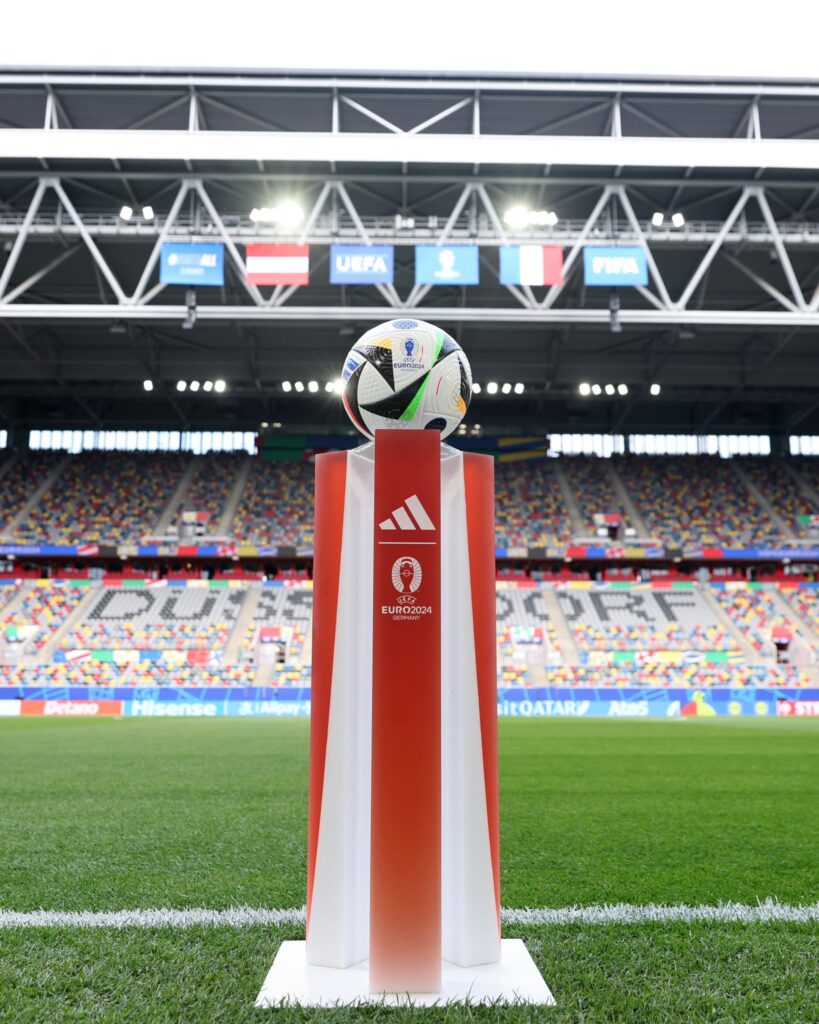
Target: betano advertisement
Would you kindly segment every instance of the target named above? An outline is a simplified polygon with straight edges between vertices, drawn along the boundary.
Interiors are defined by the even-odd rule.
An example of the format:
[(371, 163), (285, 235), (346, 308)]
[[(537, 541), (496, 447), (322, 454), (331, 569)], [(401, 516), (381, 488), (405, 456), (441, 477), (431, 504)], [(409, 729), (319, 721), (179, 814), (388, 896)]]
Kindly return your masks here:
[[(819, 689), (704, 688), (700, 689), (664, 688), (576, 688), (507, 688), (498, 690), (498, 714), (505, 717), (666, 718), (710, 717), (819, 717)], [(293, 717), (310, 716), (310, 688), (239, 687), (231, 688), (73, 688), (0, 687), (0, 716), (90, 717), (123, 716), (146, 718)]]

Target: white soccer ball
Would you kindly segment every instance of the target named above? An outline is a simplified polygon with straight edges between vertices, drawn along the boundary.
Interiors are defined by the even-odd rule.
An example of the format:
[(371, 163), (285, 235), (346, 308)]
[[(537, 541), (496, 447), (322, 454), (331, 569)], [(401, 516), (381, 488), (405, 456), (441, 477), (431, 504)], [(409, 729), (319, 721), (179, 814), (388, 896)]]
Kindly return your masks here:
[(367, 332), (355, 343), (345, 360), (342, 375), (344, 383), (343, 402), (350, 419), (363, 434), (372, 439), (376, 429), (439, 429), (442, 438), (451, 434), (466, 414), (472, 394), (471, 370), (463, 350), (453, 338), (435, 325), (417, 319), (398, 319), (381, 324)]

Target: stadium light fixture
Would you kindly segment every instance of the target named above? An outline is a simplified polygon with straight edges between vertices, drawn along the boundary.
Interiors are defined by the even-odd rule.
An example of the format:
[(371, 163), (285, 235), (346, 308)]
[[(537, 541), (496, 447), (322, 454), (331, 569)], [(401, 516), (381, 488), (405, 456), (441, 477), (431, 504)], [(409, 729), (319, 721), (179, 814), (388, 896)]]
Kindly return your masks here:
[(604, 388), (606, 395), (615, 395), (615, 388), (613, 384), (606, 384)]
[(664, 221), (664, 217), (663, 213), (658, 211), (653, 214), (651, 220), (652, 226), (658, 228), (663, 226)]
[(626, 396), (628, 393), (628, 386), (625, 384), (619, 384), (617, 388), (618, 393), (622, 396)]
[(481, 384), (477, 382), (473, 382), (472, 389), (473, 394), (480, 394), (482, 390)]
[(524, 385), (521, 383), (516, 383), (514, 386), (514, 394), (522, 394), (524, 391)]
[(335, 386), (332, 381), (328, 381), (325, 385), (325, 391), (329, 393), (335, 391)]
[(512, 389), (512, 385), (509, 383), (504, 383), (501, 388), (502, 393), (505, 395), (510, 393)]
[(304, 391), (304, 386), (303, 382), (299, 381), (296, 381), (294, 387), (295, 385), (295, 390), (300, 393)]
[(333, 383), (333, 387), (336, 394), (341, 395), (344, 393), (345, 387), (345, 382), (341, 379), (336, 379)]
[(282, 381), (282, 390), (285, 392), (290, 392), (292, 389), (292, 385), (290, 381)]
[(318, 382), (314, 380), (310, 380), (308, 384), (308, 388), (309, 392), (314, 393), (318, 392), (319, 388)]
[(590, 384), (586, 382), (579, 383), (578, 391), (581, 396), (588, 396), (591, 392), (591, 388)]
[(532, 210), (519, 205), (505, 211), (503, 217), (504, 223), (514, 229), (523, 229), (527, 227), (533, 227), (554, 226), (558, 221), (558, 215), (552, 210)]
[(221, 379), (217, 379), (214, 383), (214, 390), (218, 393), (223, 393), (226, 389), (226, 382)]
[(151, 221), (154, 219), (155, 215), (153, 207), (149, 205), (142, 206), (142, 215), (143, 219), (147, 221)]
[(602, 390), (600, 384), (593, 384), (591, 387), (591, 391), (593, 395), (598, 396), (601, 394)]
[(504, 211), (503, 220), (505, 224), (510, 227), (519, 229), (527, 227), (529, 212), (524, 206), (516, 206)]
[(672, 216), (672, 223), (674, 227), (679, 228), (683, 227), (685, 223), (685, 219), (684, 215), (680, 212), (675, 212)]
[(132, 218), (134, 212), (132, 207), (124, 204), (121, 208), (119, 215), (121, 219), (127, 222)]
[(152, 391), (154, 387), (153, 381), (149, 379), (143, 380), (143, 387), (146, 392)]
[(200, 387), (200, 383), (197, 379), (190, 382), (189, 387), (190, 391), (194, 392), (198, 392)]
[(302, 207), (296, 200), (286, 199), (271, 207), (254, 207), (250, 213), (250, 220), (255, 223), (261, 223), (276, 224), (281, 230), (293, 229), (301, 225), (304, 219), (304, 211)]
[(203, 385), (204, 391), (209, 392), (213, 390), (213, 382), (210, 380), (206, 380)]
[(177, 391), (182, 392), (186, 391), (187, 385), (184, 380), (178, 380), (176, 386)]
[(660, 394), (661, 390), (661, 386), (657, 383), (653, 383), (650, 387), (650, 393), (652, 396), (656, 396)]
[(487, 392), (493, 395), (497, 393), (498, 389), (498, 384), (495, 382), (489, 382), (487, 385)]

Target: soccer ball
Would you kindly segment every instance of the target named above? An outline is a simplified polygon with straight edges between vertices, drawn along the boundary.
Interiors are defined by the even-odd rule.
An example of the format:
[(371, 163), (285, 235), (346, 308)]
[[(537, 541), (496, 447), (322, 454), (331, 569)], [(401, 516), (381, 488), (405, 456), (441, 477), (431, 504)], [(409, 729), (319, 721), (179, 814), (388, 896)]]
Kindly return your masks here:
[(435, 429), (445, 438), (456, 428), (466, 413), (472, 394), (471, 370), (465, 355), (456, 341), (435, 325), (415, 319), (398, 319), (381, 324), (367, 332), (357, 341), (346, 357), (342, 373), (344, 383), (343, 402), (350, 419), (363, 434), (372, 439), (376, 429)]

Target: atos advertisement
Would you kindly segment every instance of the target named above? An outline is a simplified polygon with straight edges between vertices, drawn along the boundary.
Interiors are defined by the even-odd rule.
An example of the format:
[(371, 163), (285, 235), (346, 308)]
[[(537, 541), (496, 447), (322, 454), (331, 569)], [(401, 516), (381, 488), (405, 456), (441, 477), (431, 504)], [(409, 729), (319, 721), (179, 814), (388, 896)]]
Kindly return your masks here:
[(339, 285), (350, 284), (392, 284), (394, 275), (394, 248), (390, 246), (372, 246), (332, 245), (330, 251), (330, 283)]
[(644, 286), (648, 284), (648, 270), (645, 250), (641, 247), (616, 247), (586, 246), (583, 251), (584, 263), (584, 283), (588, 286)]
[(222, 286), (224, 282), (224, 247), (222, 243), (187, 243), (165, 242), (161, 245), (160, 268), (160, 283), (167, 284), (214, 286)]

